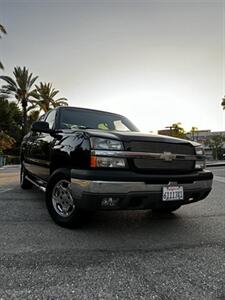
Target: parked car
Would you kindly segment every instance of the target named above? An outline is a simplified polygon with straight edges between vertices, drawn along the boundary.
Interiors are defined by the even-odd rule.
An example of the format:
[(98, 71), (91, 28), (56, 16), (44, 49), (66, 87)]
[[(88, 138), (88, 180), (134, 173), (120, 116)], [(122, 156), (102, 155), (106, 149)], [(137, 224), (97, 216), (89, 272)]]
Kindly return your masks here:
[(48, 211), (55, 222), (63, 227), (74, 227), (80, 224), (85, 213), (97, 210), (125, 210), (150, 209), (154, 211), (167, 213), (177, 210), (180, 206), (188, 204), (204, 199), (211, 191), (213, 175), (210, 171), (205, 170), (205, 159), (202, 147), (197, 143), (170, 137), (141, 133), (126, 117), (116, 114), (95, 110), (71, 107), (59, 107), (50, 111), (33, 124), (30, 132), (24, 137), (21, 148), (21, 167), (20, 184), (23, 189), (27, 189), (35, 185), (45, 192)]

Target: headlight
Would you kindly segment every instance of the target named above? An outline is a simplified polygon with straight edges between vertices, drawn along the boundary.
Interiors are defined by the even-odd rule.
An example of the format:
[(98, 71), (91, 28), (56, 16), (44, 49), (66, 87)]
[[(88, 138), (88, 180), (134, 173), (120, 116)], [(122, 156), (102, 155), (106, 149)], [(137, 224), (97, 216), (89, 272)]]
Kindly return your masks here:
[(99, 150), (123, 150), (123, 146), (122, 142), (118, 141), (119, 140), (107, 139), (95, 137), (92, 137), (91, 140), (91, 145), (92, 149)]
[[(95, 154), (91, 156), (91, 162), (90, 164), (92, 168), (126, 168), (127, 166), (127, 160), (124, 158), (119, 158), (111, 156), (104, 156), (104, 153), (101, 157), (100, 155), (96, 156), (95, 155)], [(114, 151), (123, 150), (124, 148), (122, 142), (117, 140), (101, 138), (97, 137), (91, 137), (91, 148), (94, 150), (106, 150), (104, 151), (111, 150), (116, 150)]]
[(195, 168), (198, 169), (202, 169), (206, 168), (205, 154), (204, 149), (202, 146), (198, 146), (196, 147), (195, 148), (195, 152), (197, 156), (197, 159), (195, 163)]
[(95, 156), (91, 156), (91, 167), (94, 168), (125, 168), (126, 166), (126, 159), (120, 158), (107, 157)]

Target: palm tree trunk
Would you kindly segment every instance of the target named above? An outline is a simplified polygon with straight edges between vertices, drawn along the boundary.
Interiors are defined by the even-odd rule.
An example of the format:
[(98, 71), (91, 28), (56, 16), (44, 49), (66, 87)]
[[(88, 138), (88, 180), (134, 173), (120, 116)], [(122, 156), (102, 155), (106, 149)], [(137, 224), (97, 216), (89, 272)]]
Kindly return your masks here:
[(23, 126), (22, 131), (24, 137), (27, 133), (27, 103), (26, 99), (23, 99), (22, 101), (23, 117)]

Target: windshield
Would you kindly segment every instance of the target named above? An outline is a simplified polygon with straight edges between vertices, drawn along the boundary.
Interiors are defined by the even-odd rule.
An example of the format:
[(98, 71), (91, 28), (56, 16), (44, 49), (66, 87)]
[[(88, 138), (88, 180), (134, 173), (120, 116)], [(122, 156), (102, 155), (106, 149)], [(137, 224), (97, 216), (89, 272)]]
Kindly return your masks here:
[(104, 130), (117, 131), (139, 131), (136, 126), (131, 123), (128, 119), (120, 115), (103, 112), (89, 110), (75, 109), (62, 109), (60, 113), (60, 119), (59, 123), (60, 129), (77, 129), (81, 128), (83, 129), (87, 128)]

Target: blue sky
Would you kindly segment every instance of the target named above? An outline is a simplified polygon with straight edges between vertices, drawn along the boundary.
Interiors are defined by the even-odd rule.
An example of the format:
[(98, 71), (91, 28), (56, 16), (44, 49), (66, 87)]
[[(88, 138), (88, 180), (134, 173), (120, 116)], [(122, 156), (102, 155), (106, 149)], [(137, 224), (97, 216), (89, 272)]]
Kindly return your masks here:
[(27, 66), (42, 81), (52, 82), (55, 87), (60, 90), (60, 96), (68, 97), (70, 105), (108, 110), (126, 115), (140, 128), (148, 131), (161, 129), (175, 122), (181, 122), (187, 131), (194, 125), (201, 129), (225, 130), (225, 114), (220, 105), (221, 99), (225, 92), (225, 0), (201, 1), (169, 1), (40, 1), (0, 0), (0, 23), (4, 24), (9, 34), (0, 41), (1, 59), (5, 66), (4, 74), (12, 74), (13, 66)]

